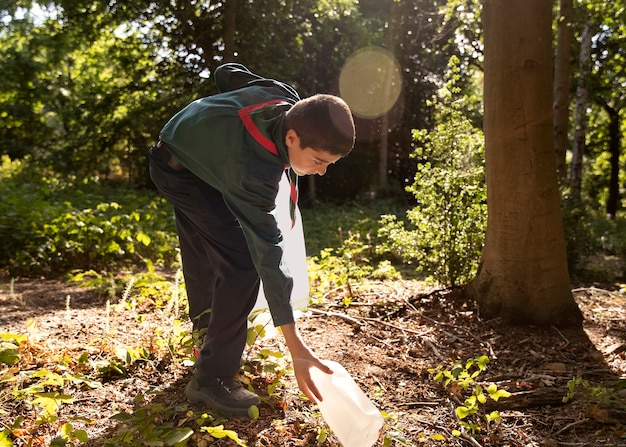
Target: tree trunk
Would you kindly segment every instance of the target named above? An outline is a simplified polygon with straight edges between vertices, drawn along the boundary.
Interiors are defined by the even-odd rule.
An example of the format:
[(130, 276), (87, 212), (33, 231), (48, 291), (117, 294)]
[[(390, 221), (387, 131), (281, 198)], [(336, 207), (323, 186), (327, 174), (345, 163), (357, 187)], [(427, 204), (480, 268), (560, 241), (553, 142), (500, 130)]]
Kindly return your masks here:
[(233, 62), (235, 59), (235, 46), (236, 22), (237, 0), (225, 0), (225, 4), (224, 15), (222, 25), (224, 46), (223, 57), (223, 62)]
[(554, 94), (554, 134), (556, 162), (556, 169), (559, 182), (563, 185), (567, 178), (566, 153), (569, 146), (568, 134), (569, 124), (569, 87), (571, 48), (573, 36), (572, 26), (573, 14), (573, 0), (560, 0), (557, 21), (557, 45), (555, 55)]
[(611, 170), (610, 174), (609, 193), (606, 206), (606, 211), (608, 216), (613, 219), (618, 211), (620, 202), (619, 185), (619, 164), (621, 141), (619, 111), (605, 103), (604, 107), (609, 116), (609, 144), (610, 162)]
[(552, 66), (551, 3), (544, 0), (484, 0), (483, 19), (485, 59), (484, 87), (484, 129), (485, 135), (488, 224), (481, 264), (477, 275), (467, 288), (467, 292), (475, 299), (484, 318), (500, 318), (506, 323), (521, 324), (579, 325), (583, 319), (571, 293), (554, 155), (552, 100)]
[(589, 71), (592, 33), (590, 25), (587, 22), (581, 37), (581, 48), (579, 58), (579, 74), (576, 95), (576, 105), (574, 129), (574, 139), (573, 150), (569, 180), (572, 196), (577, 199), (580, 199), (582, 179), (582, 168), (587, 126), (586, 110), (588, 99), (587, 79)]
[[(383, 192), (388, 188), (388, 180), (389, 138), (389, 113), (392, 111), (386, 111), (381, 118), (381, 128), (379, 149), (378, 183), (376, 189)], [(395, 50), (397, 46), (398, 33), (398, 29), (401, 25), (401, 3), (395, 1), (391, 3), (390, 15), (387, 39), (388, 49), (392, 54), (396, 54)], [(392, 77), (389, 76), (384, 87), (383, 98), (389, 97), (392, 87)]]

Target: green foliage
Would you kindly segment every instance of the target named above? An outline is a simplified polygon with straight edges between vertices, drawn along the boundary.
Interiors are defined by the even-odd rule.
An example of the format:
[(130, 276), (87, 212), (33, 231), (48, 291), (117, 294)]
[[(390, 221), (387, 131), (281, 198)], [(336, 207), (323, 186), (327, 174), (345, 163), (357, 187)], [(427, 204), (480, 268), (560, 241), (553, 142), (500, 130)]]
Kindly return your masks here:
[(51, 176), (26, 162), (11, 162), (3, 156), (0, 189), (3, 200), (0, 204), (0, 238), (8, 242), (0, 248), (0, 266), (8, 269), (11, 274), (59, 274), (73, 269), (104, 270), (125, 265), (142, 264), (145, 259), (164, 262), (172, 262), (176, 253), (176, 240), (171, 209), (162, 198), (151, 192), (129, 189), (112, 184)]
[[(370, 45), (389, 47), (403, 67), (403, 106), (396, 109), (390, 138), (391, 157), (401, 162), (389, 164), (396, 178), (403, 179), (414, 170), (403, 171), (411, 146), (407, 138), (411, 129), (427, 122), (426, 98), (430, 96), (448, 58), (456, 49), (454, 29), (462, 25), (454, 12), (444, 16), (445, 0), (423, 3), (417, 15), (412, 2), (359, 2), (355, 0), (262, 0), (238, 3), (235, 22), (227, 2), (151, 2), (148, 8), (143, 1), (103, 2), (98, 0), (18, 2), (19, 12), (12, 1), (0, 6), (0, 55), (5, 62), (0, 87), (0, 152), (19, 158), (28, 155), (62, 173), (83, 176), (122, 177), (142, 186), (148, 184), (144, 154), (170, 116), (197, 97), (217, 93), (210, 75), (224, 61), (239, 61), (262, 75), (287, 81), (295, 86), (303, 97), (320, 92), (337, 93), (337, 79), (347, 59), (357, 50)], [(330, 191), (339, 198), (353, 197), (372, 184), (362, 170), (337, 168), (336, 172), (316, 181), (318, 191)], [(360, 139), (358, 154), (374, 151), (377, 142)], [(375, 157), (367, 156), (367, 173), (376, 173)], [(376, 130), (362, 132), (375, 138)], [(432, 41), (433, 34), (444, 37)], [(358, 182), (359, 188), (348, 188)]]
[(121, 412), (111, 418), (122, 423), (121, 427), (116, 430), (113, 436), (106, 439), (104, 443), (104, 447), (131, 446), (186, 446), (188, 440), (195, 431), (186, 427), (176, 427), (174, 417), (187, 411), (188, 407), (185, 405), (169, 407), (159, 404), (143, 404), (144, 396), (140, 395), (135, 398), (136, 407), (133, 413)]
[(11, 366), (17, 363), (20, 359), (19, 350), (19, 344), (27, 340), (26, 336), (20, 334), (6, 333), (0, 333), (0, 363)]
[[(476, 381), (478, 377), (487, 367), (490, 359), (486, 356), (481, 356), (477, 358), (467, 360), (464, 364), (460, 362), (454, 364), (450, 369), (446, 369), (441, 365), (428, 371), (433, 374), (433, 381), (443, 384), (446, 388), (450, 387), (452, 394), (459, 400), (463, 402), (454, 409), (462, 429), (474, 433), (481, 431), (480, 419), (474, 417), (489, 398), (495, 401), (511, 396), (509, 392), (498, 388), (496, 384), (491, 383), (485, 388)], [(484, 415), (487, 426), (493, 422), (500, 422), (500, 415), (496, 410)], [(443, 440), (442, 435), (435, 435), (434, 440)], [(462, 433), (457, 431), (452, 433), (458, 436)]]
[(626, 221), (622, 215), (612, 219), (607, 218), (603, 210), (594, 210), (590, 203), (581, 201), (571, 197), (568, 191), (564, 191), (562, 205), (562, 210), (567, 250), (569, 271), (577, 280), (613, 283), (622, 281), (626, 274), (626, 268), (623, 262), (626, 257)]
[[(176, 276), (170, 283), (150, 269), (126, 280), (127, 286), (122, 292), (123, 300), (109, 312), (129, 312), (136, 309), (137, 303), (159, 309), (164, 324), (145, 327), (146, 343), (131, 346), (107, 342), (110, 332), (103, 334), (104, 340), (96, 340), (82, 352), (50, 351), (36, 341), (36, 328), (31, 328), (28, 335), (17, 333), (0, 333), (0, 365), (8, 366), (0, 369), (0, 381), (14, 401), (31, 411), (26, 411), (13, 422), (1, 421), (4, 426), (11, 426), (11, 430), (0, 433), (0, 445), (17, 435), (22, 443), (36, 438), (42, 433), (58, 433), (50, 444), (54, 446), (75, 446), (88, 441), (86, 432), (73, 422), (90, 423), (88, 419), (80, 417), (80, 411), (72, 411), (74, 416), (69, 423), (66, 415), (61, 417), (62, 407), (79, 405), (74, 396), (84, 393), (85, 388), (100, 388), (104, 382), (125, 377), (136, 369), (144, 368), (163, 361), (180, 362), (188, 367), (193, 345), (188, 328), (181, 324), (178, 294), (173, 291), (181, 286)], [(121, 424), (105, 445), (149, 445), (182, 446), (195, 430), (174, 422), (183, 418), (189, 408), (145, 403), (143, 395), (136, 399), (136, 408), (132, 414), (121, 413), (115, 417)], [(139, 313), (135, 323), (140, 327), (143, 321)], [(87, 274), (86, 281), (93, 280)], [(204, 417), (204, 423), (210, 422)]]
[(66, 423), (61, 426), (60, 433), (62, 434), (58, 437), (52, 440), (50, 446), (53, 447), (69, 447), (78, 446), (82, 442), (88, 442), (89, 438), (87, 432), (81, 429), (75, 430), (71, 423)]
[(396, 201), (387, 199), (383, 200), (345, 203), (340, 205), (329, 203), (316, 202), (309, 206), (301, 209), (306, 241), (307, 256), (317, 256), (323, 249), (331, 249), (336, 250), (342, 247), (346, 239), (354, 237), (370, 242), (376, 235), (379, 225), (380, 215), (394, 213), (402, 213), (406, 212), (406, 206)]
[(385, 421), (385, 425), (389, 428), (385, 431), (384, 436), (383, 447), (390, 447), (393, 445), (400, 445), (405, 446), (409, 445), (407, 439), (406, 440), (407, 435), (403, 431), (402, 427), (397, 424), (398, 420), (398, 414), (388, 413), (384, 410), (380, 412), (383, 416)]
[(433, 130), (414, 131), (414, 137), (420, 145), (412, 156), (418, 161), (415, 181), (407, 190), (413, 193), (417, 201), (416, 207), (406, 213), (412, 226), (408, 228), (394, 216), (383, 216), (378, 236), (382, 241), (377, 249), (379, 253), (390, 252), (401, 258), (405, 262), (416, 265), (418, 271), (440, 283), (453, 286), (466, 282), (472, 278), (476, 271), (482, 248), (486, 223), (486, 193), (484, 179), (483, 139), (481, 131), (473, 126), (464, 110), (465, 99), (456, 84), (460, 78), (458, 61), (451, 59), (446, 83), (432, 102), (435, 112)]
[(216, 439), (220, 439), (225, 438), (233, 440), (236, 444), (242, 447), (246, 447), (246, 444), (240, 440), (236, 432), (231, 430), (225, 430), (223, 425), (203, 427), (202, 426), (201, 430), (207, 433), (212, 437)]
[(568, 382), (568, 393), (561, 399), (565, 403), (569, 402), (575, 398), (577, 394), (590, 398), (594, 401), (612, 407), (621, 407), (626, 410), (626, 407), (617, 393), (626, 389), (626, 379), (622, 379), (606, 381), (600, 386), (592, 386), (589, 381), (576, 376)]
[(263, 348), (257, 353), (255, 359), (250, 359), (254, 363), (260, 363), (262, 373), (267, 384), (267, 395), (271, 397), (277, 395), (279, 390), (284, 388), (285, 382), (285, 376), (293, 372), (292, 368), (289, 364), (288, 359), (282, 352)]
[(311, 286), (311, 298), (315, 301), (322, 301), (325, 294), (336, 288), (367, 279), (385, 280), (401, 278), (402, 265), (394, 264), (389, 258), (389, 253), (378, 253), (376, 249), (380, 215), (385, 212), (402, 210), (401, 206), (392, 201), (382, 201), (364, 205), (356, 203), (342, 206), (316, 204), (311, 208), (302, 209), (308, 255), (315, 254), (308, 258), (308, 269)]

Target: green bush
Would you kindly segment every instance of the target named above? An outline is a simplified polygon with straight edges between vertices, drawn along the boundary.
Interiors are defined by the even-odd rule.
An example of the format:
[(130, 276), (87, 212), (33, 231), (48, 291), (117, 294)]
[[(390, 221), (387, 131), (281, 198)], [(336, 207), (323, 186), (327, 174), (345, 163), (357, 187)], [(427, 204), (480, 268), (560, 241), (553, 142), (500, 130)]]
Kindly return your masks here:
[(432, 105), (435, 111), (434, 120), (435, 125), (433, 131), (421, 130), (414, 131), (414, 138), (420, 145), (412, 155), (417, 161), (417, 171), (414, 183), (406, 189), (415, 196), (418, 205), (406, 213), (410, 224), (409, 228), (394, 216), (384, 216), (381, 223), (379, 253), (391, 252), (408, 263), (415, 264), (417, 271), (424, 276), (440, 283), (453, 286), (469, 281), (475, 274), (482, 250), (487, 214), (484, 172), (484, 146), (482, 132), (473, 126), (463, 109), (464, 101), (455, 85), (459, 77), (458, 68), (452, 60), (448, 81), (433, 100)]
[(143, 264), (144, 259), (165, 262), (175, 260), (177, 242), (175, 235), (173, 216), (169, 205), (152, 191), (131, 189), (110, 183), (101, 183), (95, 180), (83, 181), (73, 178), (62, 178), (40, 171), (26, 162), (10, 162), (5, 156), (0, 172), (0, 192), (4, 199), (0, 205), (0, 237), (7, 242), (0, 253), (0, 267), (8, 270), (10, 274), (32, 275), (37, 274), (56, 275), (75, 269), (108, 269), (126, 265)]
[(324, 295), (333, 289), (366, 280), (400, 279), (401, 275), (396, 267), (402, 268), (400, 259), (395, 265), (390, 262), (387, 255), (376, 253), (377, 235), (380, 229), (380, 216), (385, 213), (400, 212), (405, 208), (390, 199), (376, 202), (354, 203), (341, 206), (317, 203), (312, 207), (302, 210), (309, 265), (309, 279), (311, 283), (311, 292), (313, 300), (321, 300)]
[(565, 191), (563, 195), (562, 205), (563, 223), (567, 247), (568, 265), (571, 276), (576, 281), (587, 281), (612, 283), (622, 281), (626, 278), (626, 237), (626, 220), (622, 217), (608, 218), (602, 209), (594, 208), (592, 204), (573, 198)]

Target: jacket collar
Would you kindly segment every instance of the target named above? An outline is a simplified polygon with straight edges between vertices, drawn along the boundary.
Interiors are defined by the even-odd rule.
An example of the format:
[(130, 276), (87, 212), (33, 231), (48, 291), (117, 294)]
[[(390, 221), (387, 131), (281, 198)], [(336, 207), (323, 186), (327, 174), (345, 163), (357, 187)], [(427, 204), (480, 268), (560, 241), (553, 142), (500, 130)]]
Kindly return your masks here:
[(244, 107), (237, 111), (246, 129), (258, 144), (268, 151), (281, 158), (287, 168), (289, 161), (287, 149), (285, 143), (284, 114), (292, 105), (287, 101), (276, 99)]

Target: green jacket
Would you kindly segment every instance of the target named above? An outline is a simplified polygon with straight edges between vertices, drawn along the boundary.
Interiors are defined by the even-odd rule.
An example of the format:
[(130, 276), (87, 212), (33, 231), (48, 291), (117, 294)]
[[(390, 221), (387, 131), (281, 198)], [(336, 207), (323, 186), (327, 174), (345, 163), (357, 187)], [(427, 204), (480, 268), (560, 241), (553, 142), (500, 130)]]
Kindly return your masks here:
[(285, 139), (287, 130), (284, 125), (284, 115), (300, 98), (293, 88), (283, 83), (253, 74), (243, 65), (231, 63), (219, 66), (214, 75), (220, 93), (194, 101), (170, 119), (162, 129), (160, 137), (167, 145), (175, 159), (204, 181), (222, 193), (226, 204), (242, 226), (255, 267), (261, 279), (274, 324), (280, 326), (294, 321), (290, 298), (294, 280), (283, 261), (284, 242), (273, 213), (280, 179), (289, 163)]

